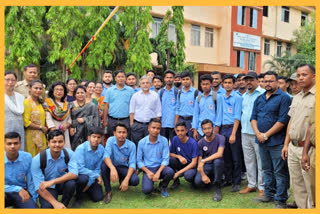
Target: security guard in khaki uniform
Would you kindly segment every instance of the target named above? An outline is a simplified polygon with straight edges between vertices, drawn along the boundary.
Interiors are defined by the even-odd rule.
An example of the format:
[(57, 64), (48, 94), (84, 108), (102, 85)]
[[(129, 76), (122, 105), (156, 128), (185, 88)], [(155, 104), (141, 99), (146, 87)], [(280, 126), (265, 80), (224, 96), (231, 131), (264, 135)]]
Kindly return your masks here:
[[(297, 70), (297, 78), (298, 84), (302, 87), (302, 91), (295, 96), (294, 97), (288, 114), (291, 118), (289, 122), (284, 146), (282, 152), (282, 159), (288, 158), (288, 164), (293, 190), (295, 200), (298, 208), (311, 208), (314, 204), (311, 192), (309, 174), (301, 168), (301, 159), (307, 131), (307, 121), (308, 117), (315, 106), (315, 68), (311, 65), (305, 64), (299, 66)], [(313, 149), (312, 147), (309, 151), (311, 153)]]

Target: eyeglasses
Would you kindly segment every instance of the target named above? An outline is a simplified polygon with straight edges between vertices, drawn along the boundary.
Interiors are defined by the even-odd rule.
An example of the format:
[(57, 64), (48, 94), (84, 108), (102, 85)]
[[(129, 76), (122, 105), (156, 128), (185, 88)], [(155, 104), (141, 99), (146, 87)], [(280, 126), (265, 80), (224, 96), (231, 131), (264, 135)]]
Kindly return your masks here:
[(16, 82), (16, 79), (13, 79), (5, 78), (5, 81), (10, 82)]

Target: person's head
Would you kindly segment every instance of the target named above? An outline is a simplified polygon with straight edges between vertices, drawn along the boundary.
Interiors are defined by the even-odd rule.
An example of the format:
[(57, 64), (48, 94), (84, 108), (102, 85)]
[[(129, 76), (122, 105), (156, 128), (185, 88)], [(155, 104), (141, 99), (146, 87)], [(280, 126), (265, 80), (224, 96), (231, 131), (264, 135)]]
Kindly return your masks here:
[(115, 124), (113, 133), (116, 138), (118, 143), (124, 143), (128, 134), (128, 129), (127, 125), (121, 122), (119, 122)]
[(101, 82), (97, 82), (95, 86), (95, 88), (94, 93), (98, 95), (102, 95), (101, 94), (103, 91), (103, 83)]
[(75, 89), (73, 94), (73, 98), (74, 96), (75, 98), (79, 103), (79, 101), (82, 102), (86, 100), (86, 88), (84, 86), (80, 85), (78, 85)]
[(212, 136), (213, 132), (213, 124), (211, 120), (207, 119), (203, 120), (201, 123), (201, 127), (204, 134), (207, 138), (210, 138)]
[(90, 143), (90, 145), (92, 149), (92, 150), (96, 150), (101, 141), (104, 134), (103, 129), (99, 127), (95, 126), (96, 127), (91, 127), (88, 134), (88, 139)]
[(82, 79), (80, 83), (80, 85), (85, 86), (88, 81), (87, 79)]
[(110, 70), (105, 70), (103, 73), (102, 79), (103, 83), (105, 83), (107, 85), (111, 85), (111, 84), (113, 80), (112, 71)]
[(122, 70), (117, 70), (119, 71), (115, 71), (115, 78), (116, 84), (120, 86), (124, 86), (125, 84), (126, 79), (125, 72)]
[(66, 82), (66, 84), (68, 92), (73, 93), (75, 88), (77, 85), (77, 81), (73, 78), (69, 78)]
[(278, 79), (278, 85), (280, 89), (284, 92), (287, 92), (287, 90), (289, 86), (289, 81), (287, 77), (283, 76), (279, 76)]
[(248, 72), (248, 74), (244, 77), (245, 83), (246, 81), (247, 89), (251, 92), (253, 92), (258, 86), (259, 85), (258, 76), (255, 72)]
[(215, 71), (211, 73), (212, 81), (212, 85), (214, 88), (219, 87), (222, 81), (222, 77), (220, 72), (216, 71)]
[(148, 127), (149, 135), (152, 137), (158, 137), (159, 133), (160, 135), (161, 124), (161, 120), (157, 118), (152, 118), (149, 123)]
[(165, 85), (172, 86), (174, 80), (175, 74), (176, 73), (172, 70), (169, 69), (165, 71), (164, 74), (164, 82), (167, 84)]
[(297, 79), (297, 74), (296, 72), (292, 74), (289, 79), (290, 84), (290, 88), (292, 92), (293, 96), (294, 95), (298, 94), (301, 90), (301, 86), (298, 84)]
[(157, 75), (155, 76), (154, 76), (152, 80), (152, 84), (155, 88), (156, 89), (158, 90), (161, 89), (161, 88), (163, 84), (163, 80), (161, 76)]
[(28, 64), (30, 65), (26, 65), (24, 68), (24, 79), (29, 83), (33, 80), (37, 79), (38, 73), (37, 67), (33, 64)]
[(262, 73), (258, 75), (259, 86), (264, 89), (265, 88), (264, 77), (264, 75), (266, 74)]
[(126, 74), (126, 84), (131, 87), (135, 87), (135, 86), (137, 82), (137, 78), (135, 73), (131, 72), (130, 72)]
[(153, 79), (156, 75), (155, 71), (152, 70), (148, 70), (146, 73), (147, 76), (151, 79)]
[(233, 90), (233, 87), (235, 82), (235, 78), (234, 76), (230, 74), (225, 74), (227, 75), (224, 75), (222, 83), (223, 83), (223, 86), (227, 93), (228, 92), (229, 92)]
[(29, 83), (29, 93), (32, 97), (39, 98), (42, 94), (43, 88), (43, 84), (41, 80), (37, 79), (33, 80)]
[(85, 85), (88, 96), (90, 96), (94, 93), (95, 87), (95, 82), (91, 81), (87, 81)]
[(192, 74), (188, 71), (184, 71), (179, 75), (181, 76), (182, 84), (185, 88), (187, 88), (191, 87), (192, 83)]
[(49, 131), (48, 136), (48, 146), (50, 149), (51, 153), (60, 153), (63, 148), (65, 144), (64, 134), (60, 129), (57, 129)]
[(5, 90), (8, 91), (13, 91), (14, 88), (17, 81), (17, 76), (15, 72), (13, 71), (5, 71)]
[(276, 72), (272, 71), (267, 71), (264, 75), (264, 79), (265, 89), (266, 91), (272, 93), (278, 89), (278, 74)]
[(180, 87), (182, 83), (180, 74), (176, 74), (174, 79), (174, 83), (175, 87), (179, 88)]
[(246, 84), (245, 79), (246, 74), (242, 73), (241, 73), (237, 75), (236, 82), (238, 83), (238, 87), (243, 90), (244, 89), (246, 88)]
[(205, 74), (201, 76), (200, 79), (200, 85), (202, 89), (203, 93), (209, 93), (211, 91), (212, 81), (213, 79), (211, 75), (209, 74)]
[(146, 92), (150, 90), (152, 83), (151, 79), (146, 75), (145, 75), (141, 77), (139, 81), (139, 83), (141, 90), (146, 91)]
[(175, 126), (175, 132), (178, 137), (181, 140), (179, 141), (183, 141), (187, 135), (188, 131), (186, 124), (183, 120), (182, 122), (178, 122)]
[(56, 81), (50, 86), (48, 94), (48, 97), (54, 100), (57, 100), (63, 102), (67, 94), (67, 89), (65, 83), (61, 81)]
[(299, 65), (297, 69), (297, 79), (298, 83), (302, 89), (308, 89), (312, 87), (315, 83), (315, 69), (312, 65), (306, 64), (301, 64), (303, 65)]
[(21, 136), (16, 132), (7, 132), (5, 135), (5, 152), (11, 156), (16, 155), (18, 153), (21, 146)]

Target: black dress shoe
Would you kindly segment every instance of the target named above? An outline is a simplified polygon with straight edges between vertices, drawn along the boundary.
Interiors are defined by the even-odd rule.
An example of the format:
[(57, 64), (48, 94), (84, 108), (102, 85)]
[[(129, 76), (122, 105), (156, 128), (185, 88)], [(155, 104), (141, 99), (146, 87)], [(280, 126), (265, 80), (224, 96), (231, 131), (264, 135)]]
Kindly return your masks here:
[(112, 198), (112, 192), (107, 192), (104, 198), (104, 202), (107, 204), (111, 202)]
[(170, 186), (170, 190), (173, 190), (177, 188), (180, 184), (180, 182), (178, 178), (175, 180), (174, 179), (174, 183)]
[(222, 194), (221, 189), (219, 185), (214, 185), (214, 193), (212, 199), (213, 200), (218, 202), (222, 200)]

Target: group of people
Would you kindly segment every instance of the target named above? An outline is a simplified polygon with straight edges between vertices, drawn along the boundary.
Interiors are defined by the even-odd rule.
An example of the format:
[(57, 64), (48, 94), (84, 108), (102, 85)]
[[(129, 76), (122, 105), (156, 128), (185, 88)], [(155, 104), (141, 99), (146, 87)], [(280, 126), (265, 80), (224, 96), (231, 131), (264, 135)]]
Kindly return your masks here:
[[(158, 189), (163, 197), (169, 197), (168, 184), (173, 180), (170, 190), (176, 189), (180, 184), (181, 176), (197, 188), (214, 185), (213, 201), (222, 201), (221, 188), (232, 185), (231, 191), (245, 194), (258, 191), (258, 196), (252, 200), (259, 203), (275, 203), (276, 208), (286, 208), (290, 185), (292, 186), (295, 203), (289, 205), (301, 208), (311, 208), (315, 206), (315, 184), (314, 180), (315, 170), (315, 69), (312, 65), (304, 64), (298, 67), (296, 72), (290, 78), (280, 77), (275, 72), (271, 71), (258, 75), (254, 72), (243, 74), (233, 75), (216, 72), (201, 75), (199, 82), (201, 90), (194, 88), (192, 74), (186, 70), (178, 74), (171, 70), (166, 70), (163, 78), (151, 70), (139, 79), (138, 89), (136, 73), (105, 70), (102, 77), (103, 83), (84, 80), (78, 85), (76, 80), (71, 78), (65, 83), (60, 81), (54, 82), (46, 93), (44, 84), (37, 78), (38, 74), (36, 65), (27, 65), (24, 69), (24, 80), (17, 83), (17, 75), (12, 71), (5, 71), (5, 206), (14, 206), (20, 208), (37, 208), (37, 198), (42, 208), (66, 208), (74, 195), (75, 197), (72, 207), (80, 207), (86, 193), (93, 202), (102, 201), (109, 204), (112, 199), (112, 189), (110, 183), (119, 181), (121, 191), (126, 191), (129, 186), (137, 186), (140, 181), (138, 174), (143, 172), (141, 180), (143, 194), (149, 195)], [(246, 172), (248, 186), (240, 191), (242, 172)], [(154, 188), (154, 182), (159, 182), (158, 188)], [(57, 200), (62, 193), (62, 202)], [(101, 188), (104, 182), (105, 194)], [(116, 85), (112, 85), (114, 77)]]

